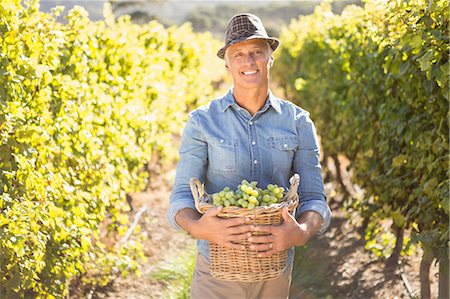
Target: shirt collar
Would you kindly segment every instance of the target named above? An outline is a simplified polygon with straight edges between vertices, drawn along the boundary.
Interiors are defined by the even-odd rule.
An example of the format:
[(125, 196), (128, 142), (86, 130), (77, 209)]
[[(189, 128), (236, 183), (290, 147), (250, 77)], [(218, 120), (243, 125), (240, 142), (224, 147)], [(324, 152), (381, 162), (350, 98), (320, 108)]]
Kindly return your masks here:
[(235, 104), (237, 104), (234, 98), (233, 94), (233, 90), (232, 87), (224, 97), (223, 96), (222, 103), (222, 112), (224, 112), (231, 106)]
[(269, 89), (269, 94), (268, 99), (269, 97), (269, 103), (277, 113), (281, 114), (282, 113), (281, 108), (281, 100), (273, 95), (271, 91)]
[[(261, 110), (267, 110), (266, 106), (272, 106), (272, 107), (277, 113), (281, 114), (280, 99), (279, 99), (273, 95), (271, 91), (269, 89), (268, 100), (265, 104)], [(233, 94), (233, 90), (232, 87), (224, 97), (222, 101), (222, 111), (224, 112), (231, 106), (237, 104), (234, 98)]]

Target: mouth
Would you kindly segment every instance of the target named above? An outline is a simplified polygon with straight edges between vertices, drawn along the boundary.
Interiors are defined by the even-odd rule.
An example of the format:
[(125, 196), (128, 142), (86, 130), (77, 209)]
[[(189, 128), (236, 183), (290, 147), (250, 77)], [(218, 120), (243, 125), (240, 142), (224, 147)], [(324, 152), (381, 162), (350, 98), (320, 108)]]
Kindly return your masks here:
[(255, 71), (241, 72), (241, 73), (246, 76), (253, 75), (257, 73), (259, 71), (257, 70), (253, 70)]

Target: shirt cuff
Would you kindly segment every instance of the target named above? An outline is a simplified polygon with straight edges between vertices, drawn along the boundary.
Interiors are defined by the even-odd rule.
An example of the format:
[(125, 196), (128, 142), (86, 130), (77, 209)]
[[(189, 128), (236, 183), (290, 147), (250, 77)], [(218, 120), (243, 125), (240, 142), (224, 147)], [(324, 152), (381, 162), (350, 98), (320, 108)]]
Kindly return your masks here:
[(189, 199), (184, 199), (186, 200), (178, 200), (174, 202), (171, 203), (169, 209), (167, 213), (167, 218), (169, 223), (174, 229), (179, 230), (183, 230), (178, 224), (175, 219), (176, 214), (181, 210), (185, 208), (191, 208), (195, 210), (197, 210), (193, 201)]
[(324, 233), (330, 224), (331, 216), (331, 211), (328, 205), (322, 200), (318, 200), (316, 201), (308, 201), (301, 205), (298, 214), (299, 215), (304, 212), (310, 210), (319, 213), (322, 218), (323, 222), (320, 228), (317, 233), (320, 234)]

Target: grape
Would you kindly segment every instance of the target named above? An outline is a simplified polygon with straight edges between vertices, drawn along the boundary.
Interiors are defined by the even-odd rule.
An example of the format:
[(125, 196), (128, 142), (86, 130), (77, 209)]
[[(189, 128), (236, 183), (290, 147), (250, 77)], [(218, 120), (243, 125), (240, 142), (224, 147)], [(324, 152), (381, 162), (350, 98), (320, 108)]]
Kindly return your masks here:
[(258, 203), (258, 199), (257, 201), (256, 197), (252, 196), (250, 196), (248, 200), (250, 204), (251, 203), (257, 205)]
[(247, 180), (243, 179), (241, 183), (237, 187), (236, 191), (231, 190), (230, 187), (224, 187), (221, 191), (212, 194), (213, 205), (216, 206), (226, 206), (224, 207), (235, 206), (245, 208), (251, 210), (258, 206), (269, 206), (280, 201), (284, 196), (285, 189), (275, 184), (269, 184), (266, 189), (259, 188), (257, 185), (257, 181), (248, 182)]

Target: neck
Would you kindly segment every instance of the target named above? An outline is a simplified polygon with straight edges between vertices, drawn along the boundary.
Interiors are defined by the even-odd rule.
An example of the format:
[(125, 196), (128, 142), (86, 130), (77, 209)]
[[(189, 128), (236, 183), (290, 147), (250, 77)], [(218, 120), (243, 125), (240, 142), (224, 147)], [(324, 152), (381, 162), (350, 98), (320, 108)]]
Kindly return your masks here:
[(233, 88), (233, 95), (236, 101), (240, 106), (244, 108), (252, 115), (256, 114), (264, 105), (268, 96), (268, 86), (258, 87), (253, 89)]

